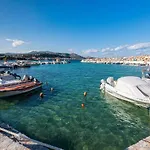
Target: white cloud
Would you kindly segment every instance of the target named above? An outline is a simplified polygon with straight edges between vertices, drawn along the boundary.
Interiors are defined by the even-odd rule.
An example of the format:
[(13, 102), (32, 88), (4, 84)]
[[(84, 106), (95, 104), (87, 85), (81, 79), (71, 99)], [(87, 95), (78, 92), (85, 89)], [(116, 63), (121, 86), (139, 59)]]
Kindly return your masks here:
[(97, 49), (90, 49), (82, 51), (82, 53), (86, 54), (95, 53), (99, 52), (99, 50)]
[(117, 51), (122, 50), (126, 48), (127, 48), (128, 45), (121, 45), (123, 46), (119, 46), (113, 49), (115, 50), (113, 51)]
[(122, 50), (126, 48), (127, 48), (128, 45), (124, 45), (120, 46), (113, 48), (108, 47), (106, 48), (101, 49), (101, 51), (102, 53), (112, 51), (117, 51)]
[(107, 52), (117, 51), (121, 51), (126, 49), (127, 50), (139, 50), (144, 51), (144, 49), (148, 50), (146, 49), (150, 48), (150, 42), (146, 42), (148, 43), (138, 43), (133, 45), (129, 45), (125, 44), (127, 45), (122, 45), (117, 47), (111, 48), (110, 47), (101, 49), (101, 51), (102, 53)]
[(132, 45), (131, 45), (127, 47), (129, 50), (133, 50), (144, 49), (150, 48), (150, 42), (146, 42), (148, 43), (139, 43)]
[(71, 53), (72, 53), (75, 51), (71, 48), (67, 50)]
[(137, 51), (136, 54), (137, 55), (141, 55), (143, 53), (141, 51)]
[(150, 52), (150, 42), (147, 42), (143, 43), (138, 43), (129, 45), (129, 44), (122, 45), (115, 47), (108, 47), (100, 49), (89, 49), (82, 51), (82, 53), (88, 55), (86, 54), (91, 54), (92, 56), (92, 54), (100, 52), (102, 56), (103, 55), (110, 55), (114, 54), (121, 55), (127, 55), (131, 53), (140, 54), (145, 53), (143, 52), (147, 53)]
[(106, 48), (101, 49), (101, 52), (104, 52), (111, 51), (111, 48), (108, 47)]
[(19, 46), (27, 42), (24, 41), (15, 39), (6, 39), (6, 41), (12, 42), (12, 46), (15, 47)]

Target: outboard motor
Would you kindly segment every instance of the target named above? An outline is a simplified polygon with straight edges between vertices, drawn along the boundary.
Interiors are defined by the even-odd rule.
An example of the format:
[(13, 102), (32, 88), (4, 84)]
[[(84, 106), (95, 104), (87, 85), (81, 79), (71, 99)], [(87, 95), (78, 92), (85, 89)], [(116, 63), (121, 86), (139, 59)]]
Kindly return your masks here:
[(114, 79), (113, 77), (108, 77), (107, 79), (107, 83), (114, 87), (115, 86)]

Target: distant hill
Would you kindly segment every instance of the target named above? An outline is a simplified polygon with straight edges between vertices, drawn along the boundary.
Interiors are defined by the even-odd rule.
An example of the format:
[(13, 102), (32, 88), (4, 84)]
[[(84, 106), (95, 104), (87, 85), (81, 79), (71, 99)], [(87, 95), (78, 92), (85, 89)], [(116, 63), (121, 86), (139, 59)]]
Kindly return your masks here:
[(8, 57), (6, 58), (11, 60), (16, 59), (46, 59), (44, 58), (51, 59), (58, 58), (63, 59), (67, 59), (80, 60), (85, 58), (77, 54), (73, 53), (69, 54), (70, 53), (61, 53), (57, 52), (45, 51), (32, 51), (28, 53), (10, 53), (0, 54), (1, 57), (0, 58), (1, 59), (4, 57)]
[(79, 60), (85, 58), (77, 54), (73, 53), (69, 54), (70, 53), (61, 53), (57, 52), (45, 51), (32, 51), (27, 54), (30, 54), (36, 56), (38, 55), (44, 57), (48, 57), (52, 58), (56, 57), (61, 58), (66, 58), (79, 59)]

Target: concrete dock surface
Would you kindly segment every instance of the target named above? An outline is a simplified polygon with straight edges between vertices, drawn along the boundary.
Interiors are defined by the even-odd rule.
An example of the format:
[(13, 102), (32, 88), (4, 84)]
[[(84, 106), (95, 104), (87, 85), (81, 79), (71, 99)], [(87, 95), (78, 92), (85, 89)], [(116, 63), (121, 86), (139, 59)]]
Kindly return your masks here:
[(62, 150), (62, 149), (45, 143), (32, 139), (23, 134), (6, 124), (2, 123), (1, 125), (0, 123), (0, 150)]
[(150, 136), (146, 138), (141, 140), (135, 144), (133, 145), (132, 145), (125, 150), (150, 150)]

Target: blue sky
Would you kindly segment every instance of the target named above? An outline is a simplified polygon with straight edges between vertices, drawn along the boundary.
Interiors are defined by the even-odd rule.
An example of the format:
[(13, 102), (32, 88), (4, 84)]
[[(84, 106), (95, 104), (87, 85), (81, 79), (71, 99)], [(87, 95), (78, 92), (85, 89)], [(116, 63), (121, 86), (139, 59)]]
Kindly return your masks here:
[(26, 52), (34, 50), (40, 51), (69, 52), (74, 52), (86, 56), (96, 56), (100, 57), (111, 56), (122, 56), (131, 55), (150, 54), (150, 0), (18, 0), (1, 0), (0, 9), (0, 52)]

